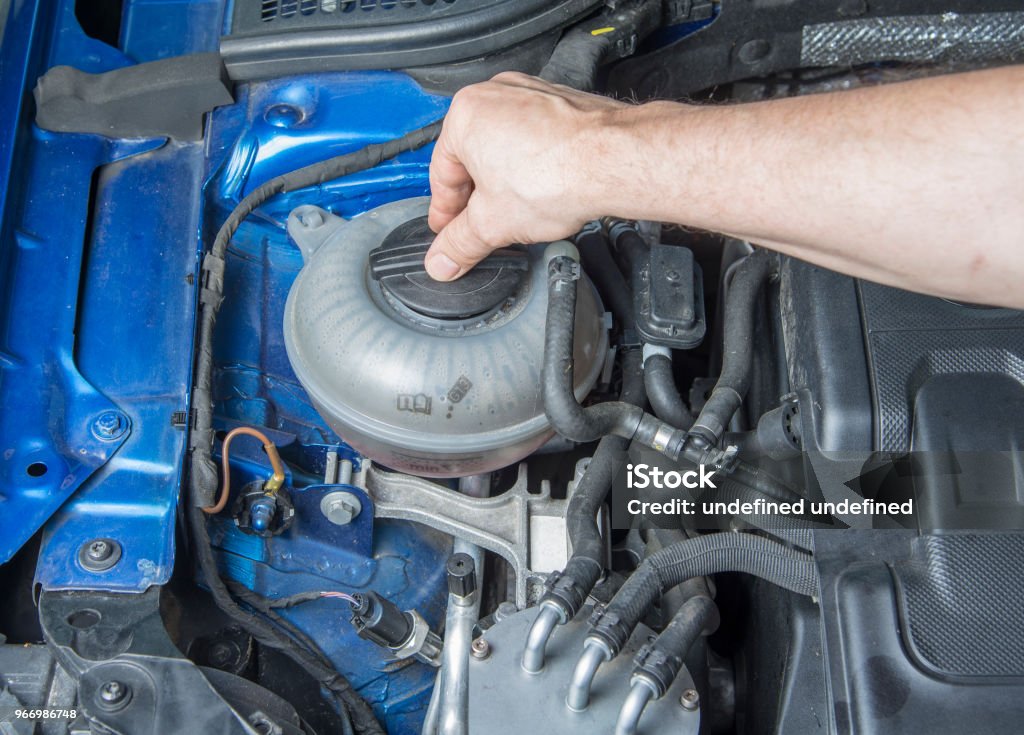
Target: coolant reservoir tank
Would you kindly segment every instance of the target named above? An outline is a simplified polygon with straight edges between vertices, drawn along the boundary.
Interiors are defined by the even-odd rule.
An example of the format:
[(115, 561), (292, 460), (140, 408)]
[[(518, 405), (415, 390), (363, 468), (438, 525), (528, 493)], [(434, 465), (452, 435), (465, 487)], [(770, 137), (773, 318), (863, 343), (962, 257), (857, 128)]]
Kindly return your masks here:
[[(340, 436), (370, 458), (390, 468), (424, 476), (455, 477), (495, 470), (523, 459), (553, 434), (542, 409), (541, 384), (547, 285), (543, 247), (511, 248), (497, 252), (465, 276), (451, 283), (434, 282), (423, 270), (423, 256), (434, 236), (426, 225), (428, 197), (390, 203), (348, 221), (313, 206), (299, 206), (289, 215), (288, 232), (303, 253), (304, 265), (290, 291), (285, 309), (284, 340), (293, 370), (321, 415)], [(608, 349), (600, 302), (592, 285), (585, 278), (577, 299), (575, 356), (576, 397), (582, 399), (597, 381)]]

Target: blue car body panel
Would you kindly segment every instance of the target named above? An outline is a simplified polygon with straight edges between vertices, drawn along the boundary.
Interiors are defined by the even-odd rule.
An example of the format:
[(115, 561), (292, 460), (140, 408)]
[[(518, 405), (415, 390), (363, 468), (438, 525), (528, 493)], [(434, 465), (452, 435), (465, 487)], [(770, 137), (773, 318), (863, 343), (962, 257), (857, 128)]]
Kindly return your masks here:
[[(46, 69), (63, 63), (94, 73), (170, 56), (216, 49), (223, 10), (219, 2), (125, 2), (119, 49), (86, 36), (77, 24), (73, 1), (13, 4), (2, 49), (0, 169), (5, 193), (0, 263), (0, 561), (7, 561), (42, 526), (36, 581), (44, 588), (137, 592), (170, 579), (187, 434), (171, 419), (187, 410), (193, 353), (199, 255), (231, 208), (254, 186), (285, 171), (403, 134), (443, 115), (449, 100), (425, 93), (406, 75), (385, 72), (316, 75), (238, 86), (235, 103), (208, 114), (204, 141), (124, 140), (43, 131), (33, 125), (32, 87)], [(312, 202), (350, 218), (391, 200), (427, 194), (428, 148), (335, 183), (277, 198), (244, 223), (228, 254), (225, 299), (215, 343), (218, 426), (257, 425), (269, 432), (295, 466), (322, 467), (328, 449), (359, 465), (359, 457), (324, 425), (295, 379), (283, 350), (282, 317), (285, 297), (302, 260), (283, 229), (287, 214), (297, 203)], [(439, 625), (445, 600), (443, 570), (450, 540), (409, 524), (374, 522), (371, 501), (352, 527), (334, 528), (315, 511), (321, 495), (334, 489), (318, 477), (289, 474), (287, 488), (302, 512), (291, 528), (271, 541), (243, 534), (228, 521), (210, 526), (224, 572), (270, 597), (311, 589), (374, 589)], [(320, 642), (326, 653), (374, 705), (392, 733), (418, 730), (434, 673), (422, 664), (397, 668), (382, 650), (356, 636), (337, 601), (327, 600), (285, 613)], [(76, 559), (82, 543), (101, 537), (117, 539), (124, 556), (110, 571), (88, 572)], [(267, 476), (259, 446), (238, 442), (232, 469), (239, 484)]]

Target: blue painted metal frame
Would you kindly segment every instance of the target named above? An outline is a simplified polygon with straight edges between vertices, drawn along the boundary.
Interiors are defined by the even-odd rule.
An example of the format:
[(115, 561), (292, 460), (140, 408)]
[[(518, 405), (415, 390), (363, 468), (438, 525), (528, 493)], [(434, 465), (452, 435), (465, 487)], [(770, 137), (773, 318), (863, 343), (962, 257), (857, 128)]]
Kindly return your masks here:
[[(46, 527), (36, 578), (46, 588), (91, 588), (137, 591), (168, 580), (173, 563), (174, 522), (184, 444), (184, 433), (171, 425), (171, 413), (185, 407), (191, 361), (197, 240), (202, 179), (205, 169), (204, 145), (151, 140), (112, 140), (92, 135), (51, 134), (33, 127), (30, 95), (36, 78), (53, 65), (67, 64), (95, 73), (134, 63), (125, 53), (84, 35), (75, 18), (73, 0), (14, 2), (4, 34), (0, 95), (5, 124), (0, 154), (5, 190), (0, 257), (3, 300), (0, 304), (0, 477), (0, 560), (7, 559), (60, 507)], [(125, 553), (116, 568), (101, 574), (86, 572), (75, 561), (80, 544), (98, 536), (117, 537)], [(178, 33), (150, 56), (212, 49), (217, 41), (207, 32)], [(191, 18), (189, 2), (167, 10), (182, 23)], [(135, 35), (155, 41), (163, 31), (158, 25)]]
[[(205, 142), (192, 144), (45, 133), (31, 126), (29, 94), (37, 75), (62, 62), (94, 73), (141, 61), (210, 48), (217, 36), (208, 32), (217, 2), (127, 1), (119, 51), (84, 36), (74, 20), (73, 0), (60, 0), (53, 6), (18, 5), (5, 33), (27, 42), (3, 44), (2, 113), (10, 124), (0, 135), (0, 173), (19, 171), (6, 188), (0, 276), (4, 297), (0, 311), (0, 473), (5, 513), (0, 516), (0, 551), (7, 559), (47, 517), (36, 575), (43, 588), (136, 591), (168, 581), (174, 561), (174, 531), (185, 438), (170, 416), (186, 407), (192, 356), (198, 255), (235, 202), (255, 185), (286, 170), (399, 135), (443, 115), (449, 100), (426, 94), (406, 76), (392, 73), (325, 74), (250, 85), (238, 90), (238, 103), (213, 113)], [(349, 218), (388, 201), (427, 193), (428, 148), (341, 181), (275, 199), (246, 222), (228, 253), (227, 292), (215, 342), (217, 419), (221, 429), (242, 423), (267, 429), (291, 465), (287, 483), (300, 512), (293, 528), (268, 542), (242, 533), (228, 520), (212, 524), (225, 571), (271, 597), (314, 588), (374, 589), (440, 624), (445, 597), (442, 561), (450, 550), (448, 538), (410, 524), (373, 521), (371, 500), (351, 527), (332, 527), (318, 512), (324, 457), (328, 448), (359, 465), (359, 458), (324, 425), (295, 379), (285, 357), (281, 329), (285, 296), (302, 260), (285, 235), (284, 221), (295, 204), (311, 201)], [(393, 733), (418, 731), (434, 672), (420, 664), (398, 666), (380, 649), (356, 637), (337, 602), (328, 600), (287, 611), (371, 700)], [(102, 535), (122, 542), (124, 559), (107, 573), (88, 573), (75, 561), (80, 544)], [(266, 462), (257, 445), (239, 443), (232, 469), (238, 483), (265, 476)], [(45, 461), (48, 472), (33, 478), (25, 469)], [(152, 19), (165, 12), (174, 16), (160, 27)]]

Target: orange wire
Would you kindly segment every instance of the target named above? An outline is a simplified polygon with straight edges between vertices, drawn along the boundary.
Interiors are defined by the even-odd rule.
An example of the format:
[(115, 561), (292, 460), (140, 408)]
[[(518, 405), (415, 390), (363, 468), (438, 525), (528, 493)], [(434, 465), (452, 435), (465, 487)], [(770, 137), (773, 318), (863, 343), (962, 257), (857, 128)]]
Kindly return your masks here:
[(229, 450), (232, 439), (239, 435), (248, 435), (261, 441), (271, 463), (274, 473), (271, 479), (267, 483), (269, 491), (276, 492), (285, 479), (284, 468), (276, 447), (262, 432), (250, 427), (241, 426), (231, 430), (224, 438), (221, 451), (222, 471), (222, 486), (220, 495), (216, 504), (202, 508), (207, 514), (218, 514), (226, 505), (229, 498), (230, 486)]

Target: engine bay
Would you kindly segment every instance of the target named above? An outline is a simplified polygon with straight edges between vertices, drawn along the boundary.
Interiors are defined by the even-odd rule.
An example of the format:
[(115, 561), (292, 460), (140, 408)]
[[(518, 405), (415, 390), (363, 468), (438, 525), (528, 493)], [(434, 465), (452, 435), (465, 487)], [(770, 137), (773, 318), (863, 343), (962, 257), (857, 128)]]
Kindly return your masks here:
[[(919, 295), (840, 274), (730, 237), (657, 222), (597, 219), (568, 240), (498, 250), (463, 278), (440, 284), (425, 273), (430, 150), (456, 90), (507, 68), (538, 74), (559, 66), (567, 84), (634, 101), (668, 97), (713, 105), (820, 92), (1021, 59), (1024, 15), (1013, 3), (861, 3), (599, 2), (213, 1), (96, 3), (60, 1), (13, 7), (4, 30), (4, 242), (0, 260), (0, 551), (0, 733), (578, 733), (1018, 733), (1024, 680), (1023, 533), (1024, 312)], [(574, 67), (577, 38), (602, 39), (593, 62)]]

